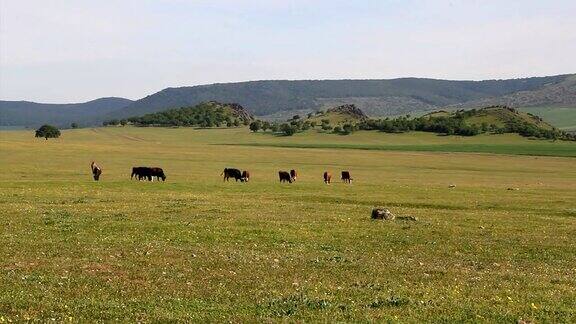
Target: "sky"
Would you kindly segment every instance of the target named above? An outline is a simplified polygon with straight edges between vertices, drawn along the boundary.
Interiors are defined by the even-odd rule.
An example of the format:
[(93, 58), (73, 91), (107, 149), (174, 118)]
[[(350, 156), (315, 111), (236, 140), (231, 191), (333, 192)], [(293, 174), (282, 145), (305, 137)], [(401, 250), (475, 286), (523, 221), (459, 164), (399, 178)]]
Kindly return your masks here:
[(402, 77), (422, 77), (459, 80), (499, 79), (576, 73), (576, 0), (566, 0), (277, 0), (0, 0), (0, 100), (26, 100), (50, 103), (80, 102), (111, 96), (138, 99), (166, 88), (223, 82), (280, 79), (386, 79)]

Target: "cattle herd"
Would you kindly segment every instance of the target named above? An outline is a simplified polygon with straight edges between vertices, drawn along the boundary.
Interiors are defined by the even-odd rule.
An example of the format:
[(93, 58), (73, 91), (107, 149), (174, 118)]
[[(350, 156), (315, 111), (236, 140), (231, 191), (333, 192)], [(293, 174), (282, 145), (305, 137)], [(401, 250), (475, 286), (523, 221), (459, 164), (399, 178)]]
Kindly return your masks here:
[(154, 167), (133, 167), (132, 170), (131, 179), (136, 178), (139, 180), (147, 179), (149, 181), (153, 181), (154, 177), (159, 181), (161, 178), (163, 182), (164, 181), (166, 180), (166, 176), (162, 168)]
[[(131, 179), (154, 181), (153, 179), (165, 181), (167, 178), (162, 168), (156, 167), (132, 167)], [(230, 177), (237, 182), (248, 182), (250, 178), (250, 174), (247, 170), (242, 171), (236, 168), (225, 168), (221, 174), (223, 177), (224, 181), (229, 181)], [(296, 181), (298, 174), (296, 170), (293, 169), (289, 171), (280, 171), (278, 172), (280, 183), (286, 182), (291, 183)], [(93, 160), (90, 166), (94, 180), (98, 181), (102, 172), (102, 168), (97, 165)], [(346, 183), (351, 183), (352, 179), (349, 171), (341, 171), (341, 180)], [(331, 182), (332, 176), (327, 170), (323, 174), (323, 179), (325, 184), (330, 184)]]

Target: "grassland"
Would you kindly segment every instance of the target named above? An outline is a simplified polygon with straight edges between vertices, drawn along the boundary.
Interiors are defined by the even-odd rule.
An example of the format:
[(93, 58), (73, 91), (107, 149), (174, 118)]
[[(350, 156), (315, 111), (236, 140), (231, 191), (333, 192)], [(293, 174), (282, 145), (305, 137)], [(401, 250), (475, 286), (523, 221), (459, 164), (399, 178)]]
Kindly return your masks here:
[[(536, 142), (509, 135), (468, 138), (435, 136), (430, 134), (393, 135), (361, 132), (348, 136), (306, 133), (291, 138), (249, 133), (246, 129), (210, 130), (123, 128), (66, 130), (59, 140), (34, 139), (32, 131), (0, 131), (0, 321), (46, 320), (67, 321), (186, 321), (239, 322), (270, 321), (514, 322), (520, 318), (542, 322), (576, 322), (576, 160), (572, 157), (436, 152), (414, 152), (417, 146), (466, 145), (546, 145), (573, 157), (574, 143)], [(132, 165), (162, 166), (169, 177), (165, 183), (129, 181)], [(418, 221), (373, 221), (368, 218), (372, 206), (385, 205), (398, 215), (416, 216)], [(251, 183), (223, 183), (218, 174), (228, 165), (250, 170), (253, 176)], [(349, 169), (355, 180), (353, 185), (321, 183), (322, 171)], [(408, 145), (410, 151), (343, 149), (329, 145)], [(293, 185), (277, 183), (277, 170), (297, 168), (301, 177)], [(104, 170), (101, 182), (94, 182), (89, 175), (89, 161), (97, 160)], [(325, 148), (290, 148), (246, 145), (320, 145)]]

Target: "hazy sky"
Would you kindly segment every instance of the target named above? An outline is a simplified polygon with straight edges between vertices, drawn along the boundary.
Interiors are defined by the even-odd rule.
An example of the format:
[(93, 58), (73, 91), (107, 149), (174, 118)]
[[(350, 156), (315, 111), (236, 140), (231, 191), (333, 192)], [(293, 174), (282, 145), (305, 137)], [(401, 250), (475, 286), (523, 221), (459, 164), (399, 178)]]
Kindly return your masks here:
[(453, 0), (449, 1), (385, 0), (187, 0), (0, 0), (0, 99), (48, 102), (81, 102), (105, 96), (116, 96), (137, 99), (165, 88), (209, 83), (267, 79), (317, 79), (423, 77), (457, 79), (491, 79), (576, 73), (576, 0)]

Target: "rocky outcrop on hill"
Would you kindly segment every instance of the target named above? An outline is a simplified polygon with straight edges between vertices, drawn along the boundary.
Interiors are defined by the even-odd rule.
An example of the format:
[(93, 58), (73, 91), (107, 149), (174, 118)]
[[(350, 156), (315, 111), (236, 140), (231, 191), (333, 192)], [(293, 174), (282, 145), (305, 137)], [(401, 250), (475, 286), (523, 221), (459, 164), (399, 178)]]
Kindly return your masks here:
[(247, 111), (244, 107), (237, 103), (229, 103), (223, 105), (226, 106), (230, 108), (235, 116), (245, 120), (253, 120), (254, 116)]
[(346, 104), (348, 105), (344, 105), (333, 108), (327, 110), (327, 113), (335, 113), (346, 114), (359, 119), (364, 120), (362, 119), (367, 119), (368, 117), (362, 110), (358, 108), (353, 104)]

